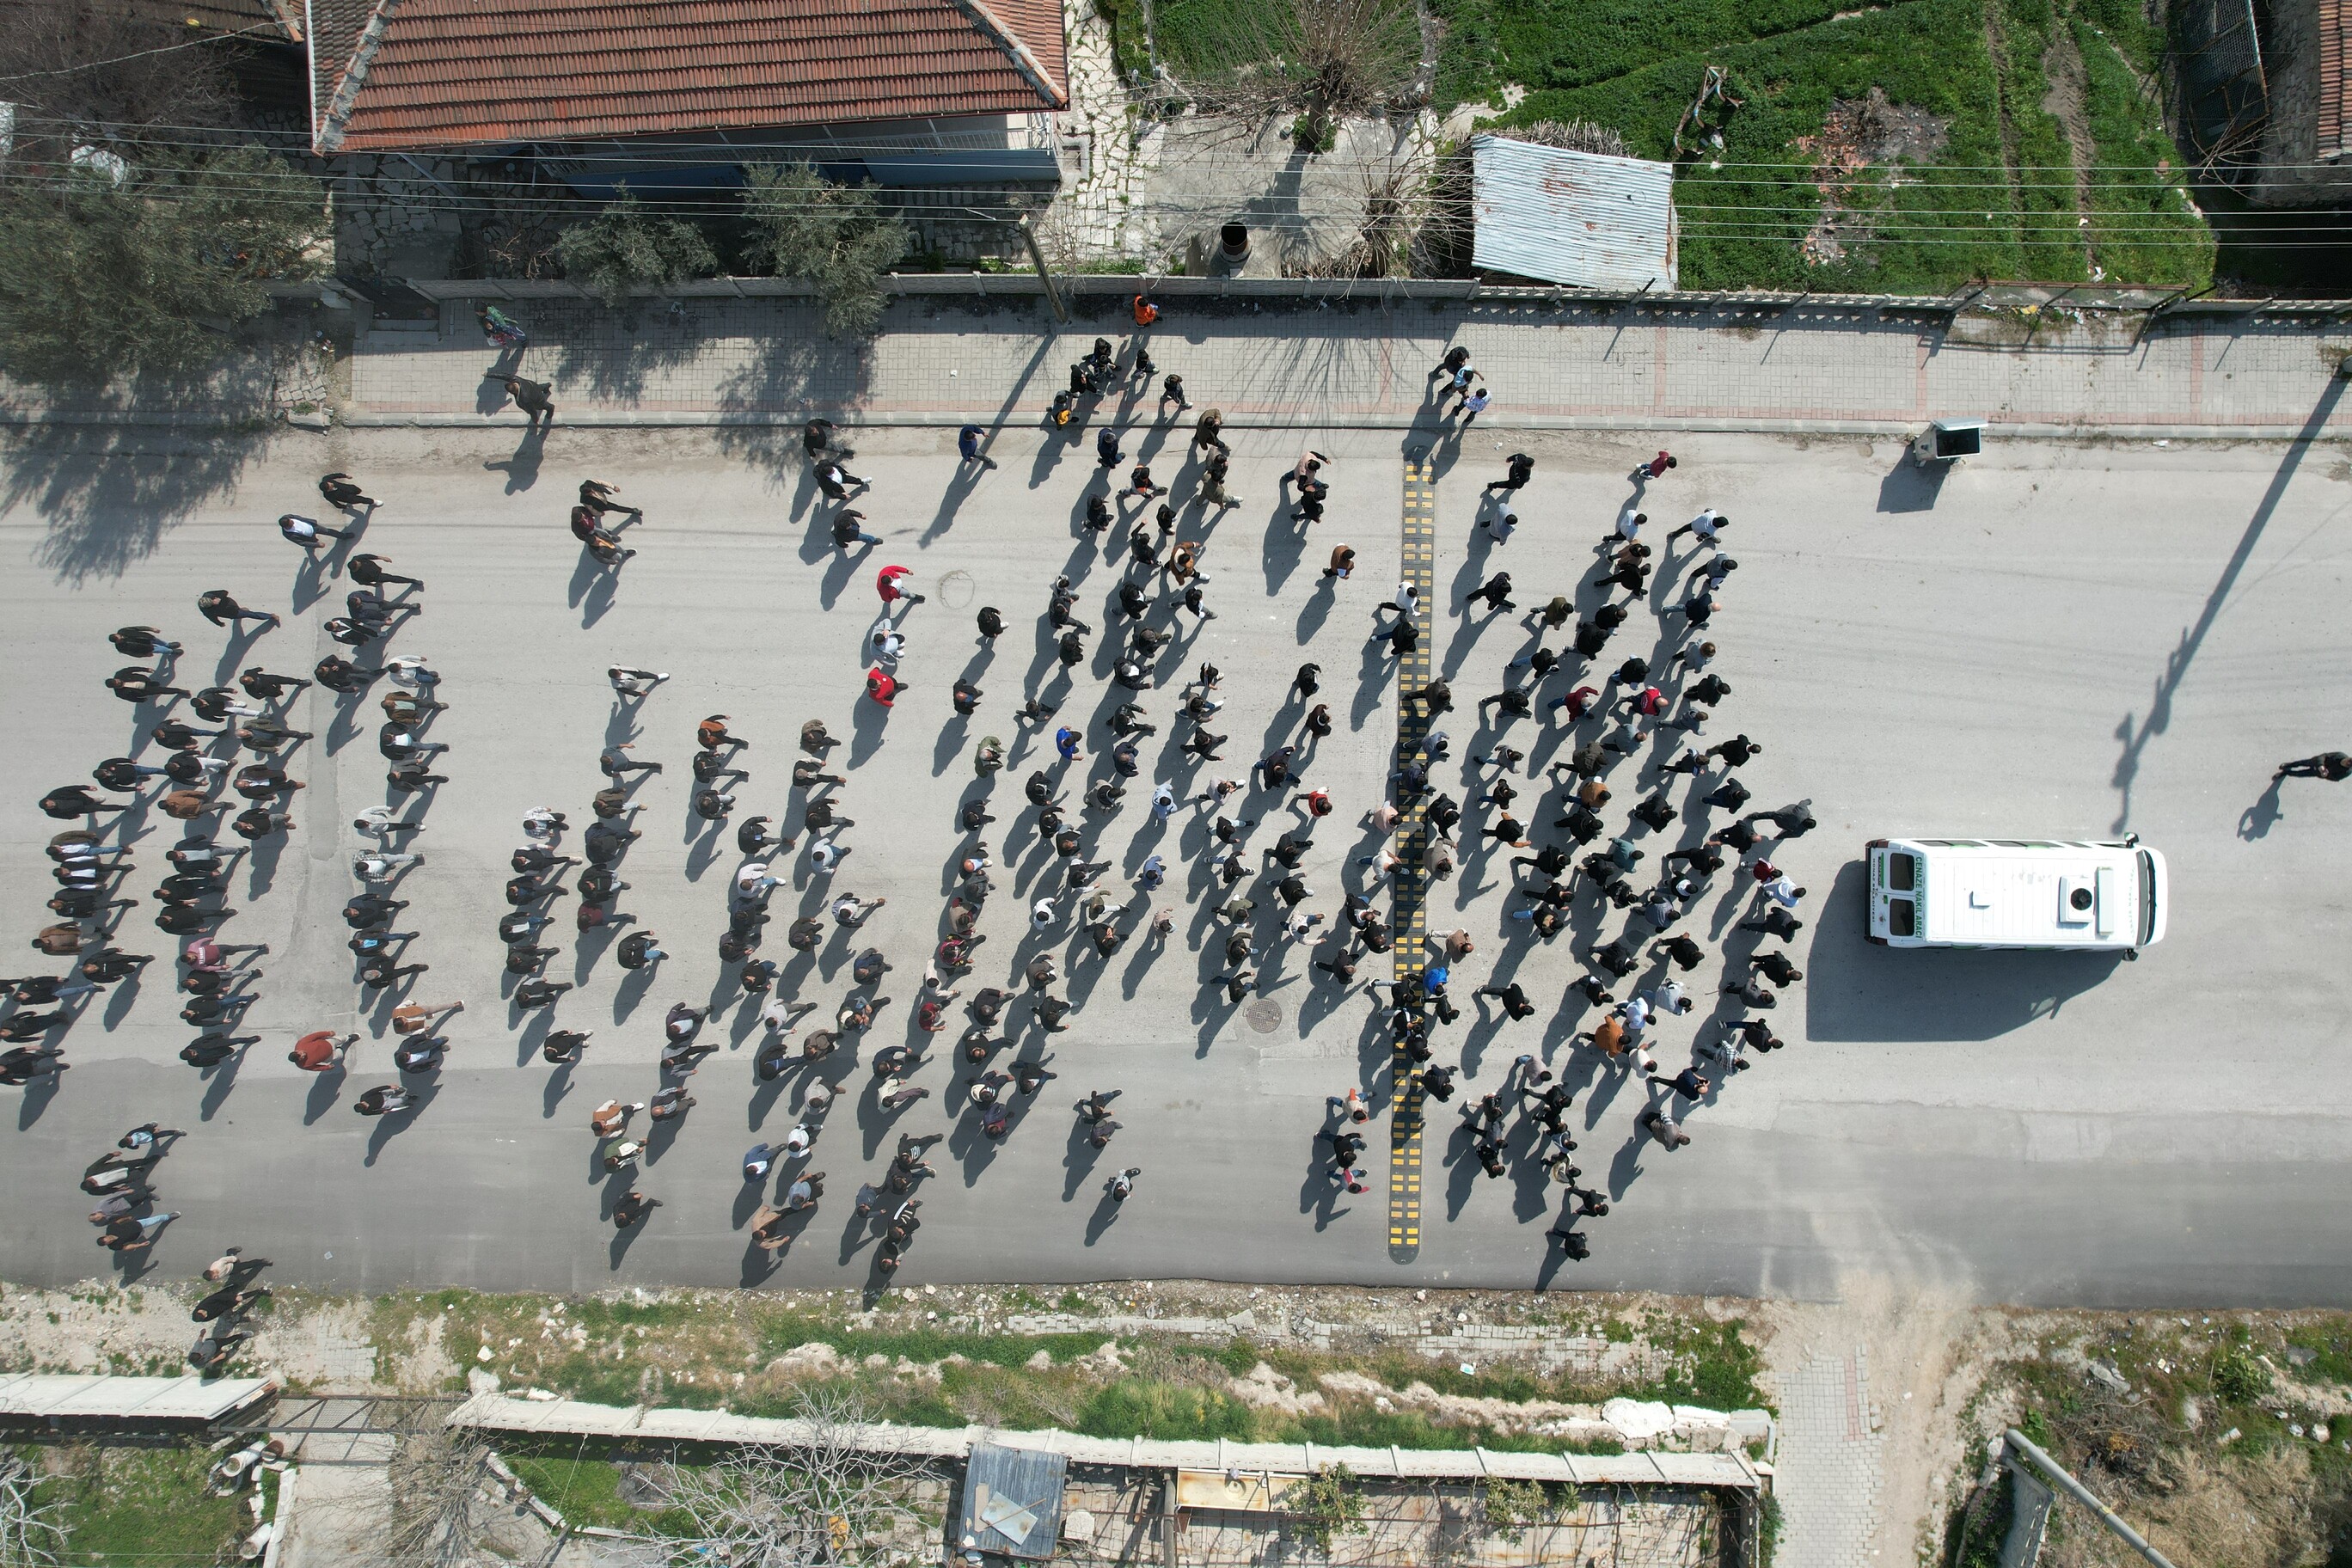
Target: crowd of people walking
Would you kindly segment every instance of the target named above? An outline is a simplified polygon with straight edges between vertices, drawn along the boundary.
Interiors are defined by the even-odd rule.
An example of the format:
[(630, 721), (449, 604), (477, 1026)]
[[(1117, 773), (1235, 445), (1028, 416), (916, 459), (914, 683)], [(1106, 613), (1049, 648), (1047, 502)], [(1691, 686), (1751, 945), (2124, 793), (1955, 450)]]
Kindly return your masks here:
[[(1546, 583), (1456, 751), (1452, 679), (1395, 677), (1443, 615), (1472, 647), (1535, 596), (1504, 565), (1537, 460), (1515, 453), (1480, 495), (1471, 546), (1492, 569), (1464, 600), (1411, 574), (1384, 601), (1352, 584), (1357, 552), (1334, 540), (1317, 592), (1354, 595), (1374, 644), (1365, 679), (1394, 684), (1400, 740), (1384, 778), (1363, 782), (1322, 761), (1339, 722), (1323, 664), (1286, 677), (1279, 721), (1255, 756), (1223, 730), (1229, 676), (1194, 646), (1219, 612), (1208, 567), (1218, 524), (1240, 504), (1217, 409), (1169, 372), (1154, 419), (1191, 437), (1164, 483), (1117, 417), (1089, 417), (1160, 371), (1141, 331), (1123, 349), (1099, 339), (1047, 414), (1047, 439), (1090, 445), (1097, 467), (1076, 524), (1092, 552), (1029, 600), (981, 605), (961, 676), (927, 668), (917, 647), (950, 640), (913, 569), (876, 556), (875, 500), (839, 430), (821, 417), (802, 432), (830, 542), (873, 569), (874, 615), (837, 703), (891, 725), (967, 724), (972, 741), (938, 911), (924, 948), (890, 952), (865, 933), (886, 903), (857, 850), (860, 780), (824, 716), (798, 724), (677, 710), (667, 672), (615, 666), (603, 784), (574, 815), (541, 806), (522, 816), (497, 921), (514, 1026), (567, 1074), (596, 1047), (553, 977), (567, 918), (584, 968), (610, 951), (621, 969), (659, 984), (667, 942), (623, 907), (643, 792), (661, 779), (737, 859), (707, 931), (674, 934), (715, 954), (719, 992), (663, 1013), (663, 1042), (642, 1099), (606, 1098), (589, 1113), (607, 1216), (623, 1234), (665, 1201), (640, 1190), (656, 1127), (677, 1137), (721, 1014), (758, 1018), (751, 1091), (790, 1089), (793, 1126), (741, 1159), (755, 1189), (746, 1253), (787, 1252), (824, 1199), (824, 1134), (845, 1097), (867, 1127), (898, 1132), (895, 1154), (853, 1199), (858, 1245), (886, 1280), (914, 1247), (928, 1154), (943, 1139), (972, 1151), (1018, 1136), (1050, 1085), (1078, 1090), (1066, 1125), (1084, 1162), (1113, 1140), (1119, 1090), (1054, 1047), (1089, 1020), (1092, 974), (1132, 944), (1156, 963), (1196, 902), (1215, 922), (1200, 940), (1204, 1011), (1246, 1005), (1276, 948), (1296, 948), (1317, 985), (1369, 1002), (1395, 1073), (1332, 1096), (1318, 1134), (1334, 1193), (1378, 1184), (1366, 1124), (1447, 1101), (1466, 1017), (1542, 1031), (1501, 1083), (1462, 1105), (1455, 1152), (1495, 1177), (1530, 1159), (1562, 1190), (1550, 1238), (1580, 1258), (1609, 1194), (1584, 1181), (1578, 1087), (1601, 1075), (1640, 1079), (1633, 1132), (1667, 1150), (1691, 1142), (1687, 1113), (1781, 1043), (1769, 1026), (1781, 990), (1802, 981), (1782, 944), (1803, 929), (1804, 889), (1780, 868), (1779, 847), (1815, 825), (1807, 801), (1751, 810), (1739, 769), (1765, 749), (1727, 717), (1736, 694), (1718, 667), (1737, 563), (1707, 508), (1671, 529), (1651, 523), (1676, 463), (1646, 462), (1580, 582)], [(411, 994), (430, 963), (404, 880), (424, 864), (449, 746), (432, 738), (442, 677), (422, 657), (394, 654), (394, 635), (425, 611), (424, 583), (360, 548), (379, 505), (348, 474), (319, 482), (341, 527), (288, 513), (277, 521), (308, 574), (341, 574), (353, 585), (317, 630), (338, 647), (303, 676), (272, 672), (259, 650), (283, 624), (224, 588), (202, 592), (195, 610), (223, 633), (236, 684), (183, 681), (184, 646), (143, 625), (110, 639), (133, 661), (104, 683), (134, 710), (132, 742), (38, 803), (56, 833), (56, 916), (33, 946), (67, 964), (10, 981), (0, 1082), (54, 1084), (89, 999), (162, 956), (122, 946), (134, 864), (121, 827), (151, 808), (184, 826), (151, 894), (194, 1034), (182, 1058), (205, 1075), (232, 1076), (259, 1035), (243, 1031), (268, 947), (228, 941), (238, 860), (319, 830), (297, 819), (305, 782), (289, 774), (315, 736), (291, 725), (292, 700), (316, 686), (341, 719), (379, 706), (387, 800), (350, 818), (352, 886), (343, 910), (354, 990), (373, 1031), (311, 1029), (289, 1043), (302, 1071), (340, 1077), (388, 1026), (390, 1061), (348, 1100), (385, 1136), (428, 1109), (465, 1001)], [(138, 1129), (89, 1170), (102, 1245), (150, 1247), (172, 1218), (146, 1180), (172, 1129)], [(1483, 958), (1469, 931), (1412, 926), (1469, 855), (1510, 852), (1502, 939), (1483, 984), (1466, 967)], [(1281, 475), (1275, 528), (1329, 531), (1341, 465), (1310, 447)], [(625, 563), (622, 531), (644, 520), (617, 486), (582, 481), (569, 524), (593, 564)], [(1032, 618), (1044, 653), (1017, 696), (984, 689), (988, 659)], [(1370, 836), (1337, 884), (1307, 874), (1319, 823), (1360, 820)], [(1432, 373), (1465, 426), (1488, 395), (1464, 350)], [(1702, 902), (1736, 888), (1750, 900), (1728, 950), (1703, 930)], [(1668, 1060), (1666, 1020), (1708, 1012), (1687, 1062)], [(1098, 1222), (1137, 1190), (1140, 1165), (1103, 1177)], [(1108, 842), (1124, 822), (1153, 836), (1115, 877)], [(964, 429), (958, 467), (987, 468), (989, 431)], [(1568, 931), (1582, 963), (1536, 963)], [(1285, 672), (1255, 668), (1232, 679), (1274, 691)], [(877, 1019), (907, 1020), (904, 1040), (879, 1044)], [(798, 907), (772, 910), (780, 889), (801, 890)]]

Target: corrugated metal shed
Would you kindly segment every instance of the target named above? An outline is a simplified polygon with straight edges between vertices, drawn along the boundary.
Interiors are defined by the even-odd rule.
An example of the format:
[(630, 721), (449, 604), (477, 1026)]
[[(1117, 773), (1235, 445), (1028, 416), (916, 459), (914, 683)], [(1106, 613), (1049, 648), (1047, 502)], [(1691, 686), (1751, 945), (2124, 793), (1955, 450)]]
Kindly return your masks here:
[(1486, 134), (1472, 138), (1475, 267), (1577, 287), (1675, 289), (1677, 286), (1677, 222), (1672, 200), (1673, 173), (1669, 163), (1562, 150)]
[(1059, 1533), (1066, 1459), (1059, 1454), (982, 1442), (971, 1447), (963, 1488), (962, 1516), (958, 1538), (963, 1549), (1041, 1562), (1052, 1556)]
[(26, 1425), (207, 1424), (218, 1421), (267, 1396), (277, 1386), (268, 1379), (207, 1379), (195, 1375), (173, 1377), (24, 1374), (0, 1377), (0, 1423), (16, 1427)]

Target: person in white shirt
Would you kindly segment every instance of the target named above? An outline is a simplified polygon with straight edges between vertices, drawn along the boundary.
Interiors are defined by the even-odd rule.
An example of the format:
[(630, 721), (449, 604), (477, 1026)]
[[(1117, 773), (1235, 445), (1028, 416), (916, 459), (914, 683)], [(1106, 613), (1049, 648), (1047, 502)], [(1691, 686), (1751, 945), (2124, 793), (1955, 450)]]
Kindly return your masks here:
[(1672, 531), (1667, 537), (1668, 543), (1685, 534), (1695, 534), (1700, 543), (1710, 546), (1717, 544), (1718, 532), (1721, 528), (1728, 526), (1730, 520), (1710, 507), (1703, 511), (1689, 523)]

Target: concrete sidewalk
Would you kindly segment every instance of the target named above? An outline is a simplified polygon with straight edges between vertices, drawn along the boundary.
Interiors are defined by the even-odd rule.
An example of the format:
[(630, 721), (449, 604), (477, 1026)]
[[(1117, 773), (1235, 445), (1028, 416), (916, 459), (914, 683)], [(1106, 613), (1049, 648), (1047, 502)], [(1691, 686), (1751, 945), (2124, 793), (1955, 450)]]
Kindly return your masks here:
[[(2033, 347), (2011, 346), (2026, 329), (2010, 318), (1963, 315), (1949, 328), (1858, 306), (1620, 308), (1531, 302), (1383, 302), (1371, 299), (1276, 311), (1245, 300), (1176, 302), (1148, 345), (1160, 374), (1180, 373), (1194, 405), (1219, 406), (1234, 424), (1436, 429), (1430, 372), (1451, 344), (1467, 345), (1495, 396), (1486, 426), (1888, 434), (1941, 416), (1983, 416), (2009, 434), (2279, 437), (2352, 433), (2352, 410), (2315, 416), (2335, 364), (2352, 346), (2352, 335), (2300, 321), (2170, 318), (2136, 342), (2133, 321), (2097, 317), (2041, 327)], [(1041, 299), (941, 303), (935, 295), (894, 303), (877, 337), (861, 350), (824, 337), (815, 310), (793, 299), (652, 300), (630, 315), (576, 300), (532, 300), (512, 307), (532, 333), (522, 371), (554, 384), (559, 421), (574, 424), (691, 425), (795, 421), (815, 411), (866, 424), (1035, 425), (1097, 335), (1111, 339), (1129, 363), (1125, 310), (1097, 302), (1097, 318), (1056, 327)], [(501, 361), (455, 302), (438, 331), (367, 332), (356, 346), (347, 416), (352, 425), (520, 423), (485, 372)], [(1158, 413), (1156, 376), (1086, 408), (1090, 416), (1148, 422)]]

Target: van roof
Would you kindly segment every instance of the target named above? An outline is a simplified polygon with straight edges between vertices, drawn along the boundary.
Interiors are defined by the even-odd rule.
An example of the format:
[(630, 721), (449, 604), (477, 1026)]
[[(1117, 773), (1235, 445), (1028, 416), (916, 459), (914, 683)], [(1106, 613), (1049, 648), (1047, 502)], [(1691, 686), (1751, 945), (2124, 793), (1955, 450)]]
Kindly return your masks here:
[[(1929, 942), (1965, 944), (2116, 947), (2135, 946), (2140, 923), (2140, 864), (2135, 847), (2121, 841), (1922, 840), (1891, 840), (1890, 848), (1915, 851), (1926, 859), (1919, 879), (1925, 885), (1919, 935)], [(2076, 910), (2068, 901), (2077, 888), (2091, 892), (2091, 908)]]

